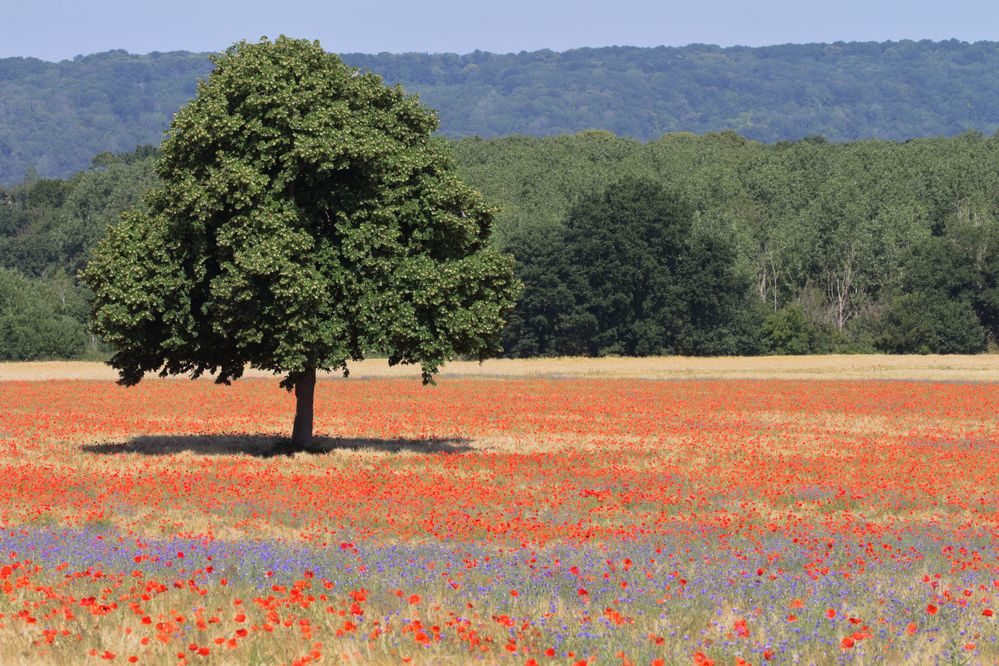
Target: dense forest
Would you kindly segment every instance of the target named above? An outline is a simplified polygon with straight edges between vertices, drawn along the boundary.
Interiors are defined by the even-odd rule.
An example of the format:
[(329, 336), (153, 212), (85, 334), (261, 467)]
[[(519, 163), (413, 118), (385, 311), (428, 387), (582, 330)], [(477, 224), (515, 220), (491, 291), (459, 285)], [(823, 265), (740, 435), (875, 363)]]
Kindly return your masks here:
[(100, 152), (128, 152), (142, 144), (159, 144), (173, 114), (194, 95), (197, 80), (206, 76), (212, 67), (206, 54), (172, 53), (135, 56), (120, 50), (54, 63), (28, 58), (0, 58), (0, 184), (9, 184), (36, 173), (48, 178), (68, 176), (87, 167), (91, 157)]
[[(751, 140), (770, 142), (822, 135), (834, 142), (873, 138), (897, 140), (928, 136), (950, 136), (972, 129), (991, 135), (999, 126), (999, 42), (970, 43), (944, 42), (845, 43), (722, 48), (708, 45), (651, 48), (617, 47), (497, 54), (345, 54), (345, 61), (402, 85), (440, 113), (442, 135), (452, 138), (478, 136), (487, 138), (516, 133), (545, 137), (596, 128), (645, 141), (679, 130), (701, 133), (730, 129)], [(156, 53), (141, 56), (114, 51), (56, 63), (24, 58), (0, 58), (0, 185), (17, 183), (31, 169), (45, 178), (63, 178), (86, 167), (91, 156), (101, 151), (126, 152), (141, 144), (158, 144), (173, 112), (193, 95), (197, 80), (212, 68), (208, 54)]]
[[(874, 140), (835, 144), (816, 137), (771, 145), (750, 141), (733, 132), (669, 135), (645, 143), (600, 130), (546, 138), (519, 136), (451, 142), (462, 176), (500, 208), (493, 243), (516, 256), (524, 291), (504, 333), (504, 353), (515, 356), (574, 354), (724, 354), (846, 352), (951, 353), (983, 351), (999, 337), (999, 137), (970, 132), (954, 137), (897, 142)], [(140, 204), (141, 193), (156, 183), (152, 147), (125, 154), (99, 154), (88, 169), (65, 180), (30, 178), (0, 191), (0, 352), (4, 358), (63, 357), (99, 353), (99, 342), (85, 333), (86, 294), (76, 278), (92, 247), (123, 209)]]

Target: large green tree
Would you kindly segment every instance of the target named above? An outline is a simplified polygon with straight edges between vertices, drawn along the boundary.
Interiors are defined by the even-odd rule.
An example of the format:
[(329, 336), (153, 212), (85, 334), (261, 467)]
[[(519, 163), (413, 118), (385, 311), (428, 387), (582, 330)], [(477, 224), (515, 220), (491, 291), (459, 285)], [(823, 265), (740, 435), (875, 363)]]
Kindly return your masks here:
[(429, 382), (441, 363), (458, 355), (486, 356), (496, 350), (499, 331), (516, 295), (511, 259), (486, 246), (494, 214), (478, 193), (459, 180), (445, 144), (431, 136), (439, 121), (399, 87), (387, 87), (378, 76), (352, 69), (314, 42), (279, 37), (276, 41), (240, 42), (215, 58), (215, 70), (198, 86), (196, 97), (175, 115), (156, 168), (162, 184), (147, 197), (146, 208), (127, 213), (96, 250), (83, 277), (94, 292), (94, 329), (116, 350), (110, 360), (124, 385), (136, 384), (147, 371), (198, 376), (209, 371), (222, 384), (240, 377), (247, 365), (285, 375), (282, 385), (296, 391), (297, 403), (292, 445), (307, 446), (312, 439), (313, 399), (317, 370), (347, 370), (347, 363), (373, 353), (387, 354), (389, 363), (420, 363), (424, 382)]
[(515, 235), (507, 247), (515, 253), (524, 291), (506, 329), (506, 351), (514, 356), (547, 355), (589, 355), (722, 354), (753, 353), (758, 350), (757, 333), (763, 316), (747, 278), (735, 269), (735, 247), (717, 232), (693, 229), (694, 209), (684, 196), (649, 179), (626, 176), (608, 186), (582, 197), (569, 211), (563, 226)]

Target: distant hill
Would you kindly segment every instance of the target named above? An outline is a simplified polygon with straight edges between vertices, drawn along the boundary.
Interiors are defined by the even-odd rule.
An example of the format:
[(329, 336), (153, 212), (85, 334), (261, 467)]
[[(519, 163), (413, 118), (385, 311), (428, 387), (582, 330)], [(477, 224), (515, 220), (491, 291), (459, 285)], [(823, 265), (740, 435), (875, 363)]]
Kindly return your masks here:
[(141, 144), (159, 144), (173, 113), (194, 94), (197, 78), (206, 76), (212, 67), (206, 54), (172, 53), (137, 56), (119, 50), (55, 63), (23, 58), (0, 58), (0, 184), (8, 184), (22, 178), (29, 167), (46, 177), (64, 177), (88, 166), (93, 155), (103, 151), (128, 152)]
[[(643, 140), (678, 131), (703, 132), (734, 129), (746, 138), (769, 142), (822, 135), (833, 141), (873, 138), (895, 139), (957, 134), (970, 128), (991, 135), (999, 126), (999, 42), (964, 43), (954, 40), (945, 42), (845, 43), (722, 48), (708, 45), (648, 48), (618, 47), (497, 54), (344, 54), (347, 63), (371, 70), (419, 95), (426, 104), (439, 110), (442, 133), (447, 136), (552, 135), (596, 128)], [(137, 55), (114, 51), (56, 63), (20, 58), (0, 59), (0, 185), (20, 180), (30, 166), (46, 177), (63, 177), (86, 167), (94, 153), (128, 151), (139, 144), (159, 142), (173, 112), (194, 94), (196, 79), (209, 73), (208, 55), (180, 52)]]

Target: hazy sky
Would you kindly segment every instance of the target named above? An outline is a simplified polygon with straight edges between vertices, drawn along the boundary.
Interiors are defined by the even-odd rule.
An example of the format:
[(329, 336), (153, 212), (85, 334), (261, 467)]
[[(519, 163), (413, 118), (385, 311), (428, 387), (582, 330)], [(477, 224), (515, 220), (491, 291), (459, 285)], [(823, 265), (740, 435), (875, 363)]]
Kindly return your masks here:
[(335, 52), (469, 52), (477, 49), (504, 53), (547, 48), (560, 51), (583, 46), (629, 45), (646, 46), (703, 43), (752, 46), (786, 43), (914, 39), (999, 40), (999, 2), (992, 0), (649, 0), (392, 0), (382, 2), (327, 0), (286, 0), (282, 2), (247, 0), (0, 0), (0, 57), (27, 55), (53, 61), (118, 48), (137, 53), (174, 50), (219, 51), (235, 41), (282, 34), (319, 40), (327, 50)]

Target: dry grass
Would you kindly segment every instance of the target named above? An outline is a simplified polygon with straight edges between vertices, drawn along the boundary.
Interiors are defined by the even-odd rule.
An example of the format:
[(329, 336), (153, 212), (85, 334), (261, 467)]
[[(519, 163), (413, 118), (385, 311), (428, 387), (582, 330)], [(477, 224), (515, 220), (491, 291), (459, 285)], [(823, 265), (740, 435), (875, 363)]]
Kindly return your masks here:
[[(856, 379), (997, 382), (999, 378), (999, 353), (969, 356), (918, 356), (850, 355), (698, 358), (686, 357), (618, 358), (492, 359), (483, 363), (458, 361), (447, 364), (440, 373), (442, 377), (501, 377), (505, 378), (560, 377), (672, 379), (714, 378), (719, 379)], [(73, 361), (65, 362), (37, 362), (0, 363), (0, 381), (72, 379), (112, 380), (117, 376), (113, 369), (101, 363)], [(351, 377), (361, 378), (416, 377), (419, 371), (412, 366), (389, 367), (381, 358), (350, 364)], [(246, 376), (267, 377), (268, 373), (249, 369)]]

